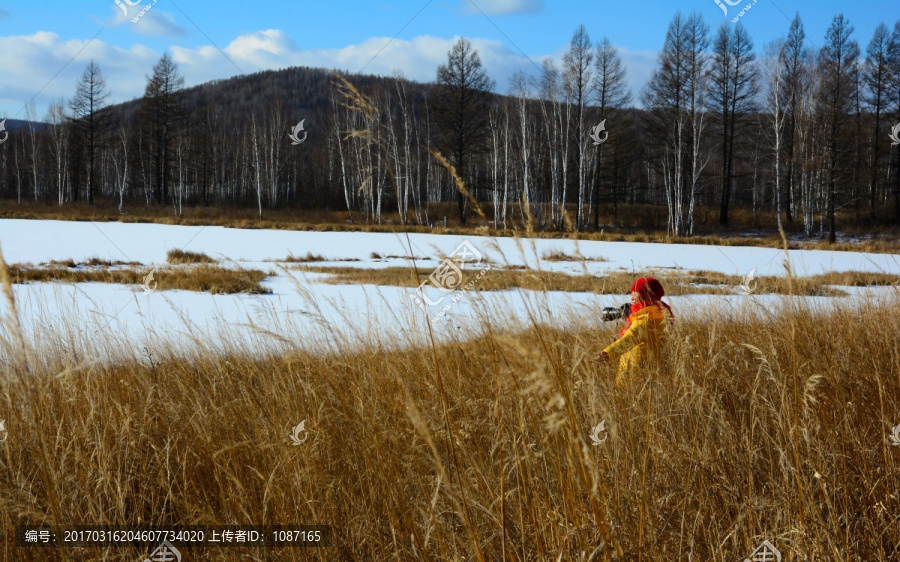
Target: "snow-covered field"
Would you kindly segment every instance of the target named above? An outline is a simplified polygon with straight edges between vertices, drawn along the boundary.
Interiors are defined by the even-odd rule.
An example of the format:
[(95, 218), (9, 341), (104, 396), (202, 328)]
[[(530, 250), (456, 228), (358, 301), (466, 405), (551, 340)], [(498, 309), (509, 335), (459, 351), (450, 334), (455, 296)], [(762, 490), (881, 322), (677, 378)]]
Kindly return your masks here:
[[(120, 344), (133, 349), (166, 347), (179, 353), (198, 346), (228, 349), (298, 348), (338, 351), (349, 343), (380, 346), (419, 344), (428, 340), (426, 313), (413, 300), (414, 289), (368, 285), (331, 285), (318, 282), (319, 276), (283, 268), (278, 262), (289, 256), (321, 255), (331, 260), (345, 260), (338, 265), (365, 268), (412, 265), (413, 255), (420, 270), (431, 271), (466, 240), (495, 266), (526, 265), (552, 271), (599, 274), (612, 270), (627, 270), (639, 277), (658, 267), (716, 271), (731, 274), (784, 275), (784, 252), (776, 249), (616, 242), (576, 242), (569, 240), (513, 240), (451, 235), (243, 230), (225, 228), (137, 224), (14, 220), (0, 220), (0, 245), (7, 263), (33, 263), (72, 259), (78, 262), (93, 258), (163, 266), (168, 250), (177, 249), (206, 253), (226, 266), (254, 268), (275, 273), (262, 284), (272, 290), (272, 295), (214, 295), (185, 291), (143, 291), (141, 287), (96, 283), (37, 283), (14, 286), (17, 308), (25, 334), (39, 347), (76, 348), (91, 355), (106, 356)], [(598, 323), (598, 308), (627, 302), (627, 296), (525, 291), (477, 292), (477, 283), (472, 291), (450, 295), (427, 311), (432, 318), (455, 297), (459, 297), (433, 327), (438, 340), (452, 339), (484, 322)], [(900, 255), (801, 250), (790, 252), (791, 267), (797, 275), (856, 270), (900, 274)], [(712, 306), (744, 314), (755, 311), (764, 314), (782, 297), (770, 295), (745, 296), (736, 291), (734, 295), (697, 295), (669, 299), (677, 313), (686, 314)], [(606, 260), (581, 262), (550, 262), (537, 259), (552, 251)], [(856, 298), (806, 298), (811, 305)], [(444, 294), (432, 288), (425, 294), (435, 301)], [(485, 266), (484, 261), (465, 277), (466, 282)], [(3, 302), (0, 312), (7, 314), (8, 306)], [(857, 296), (871, 291), (850, 291)]]

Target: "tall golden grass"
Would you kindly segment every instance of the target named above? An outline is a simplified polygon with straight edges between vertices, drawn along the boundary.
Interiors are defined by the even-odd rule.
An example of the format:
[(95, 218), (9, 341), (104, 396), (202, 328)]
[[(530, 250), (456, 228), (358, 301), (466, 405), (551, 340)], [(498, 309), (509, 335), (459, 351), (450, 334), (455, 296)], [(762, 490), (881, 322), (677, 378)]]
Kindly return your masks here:
[[(0, 548), (4, 560), (134, 561), (149, 553), (132, 549), (23, 549), (12, 545), (14, 524), (322, 524), (334, 526), (334, 547), (322, 549), (182, 549), (186, 560), (534, 560), (740, 561), (767, 538), (790, 560), (892, 560), (900, 556), (900, 450), (887, 440), (892, 426), (900, 422), (900, 300), (894, 288), (887, 297), (832, 302), (813, 310), (792, 296), (769, 298), (764, 309), (720, 308), (679, 315), (664, 358), (623, 390), (615, 390), (612, 372), (590, 361), (613, 338), (618, 327), (573, 321), (567, 329), (551, 328), (540, 319), (554, 311), (529, 308), (532, 324), (515, 330), (498, 319), (501, 311), (483, 310), (481, 326), (453, 342), (391, 349), (337, 342), (326, 354), (301, 351), (300, 345), (323, 334), (273, 331), (281, 351), (253, 351), (245, 340), (223, 338), (224, 351), (201, 339), (187, 358), (162, 345), (143, 345), (112, 334), (99, 341), (72, 325), (58, 326), (58, 337), (39, 330), (30, 339), (19, 325), (9, 275), (1, 260), (0, 273), (8, 311), (0, 340), (3, 374), (0, 408), (10, 435), (0, 450), (0, 524), (6, 537)], [(304, 419), (311, 436), (302, 446), (291, 446), (290, 429)], [(605, 420), (609, 439), (593, 446), (590, 429)], [(102, 348), (117, 352), (115, 361), (96, 361)], [(74, 343), (89, 345), (91, 353), (77, 355)]]

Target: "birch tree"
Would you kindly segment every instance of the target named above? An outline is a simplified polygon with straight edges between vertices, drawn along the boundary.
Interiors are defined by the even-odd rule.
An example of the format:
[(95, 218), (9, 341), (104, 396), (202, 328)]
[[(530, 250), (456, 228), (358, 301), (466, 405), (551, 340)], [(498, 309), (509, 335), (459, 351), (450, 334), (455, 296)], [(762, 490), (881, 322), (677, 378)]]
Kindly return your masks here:
[(782, 193), (781, 184), (782, 180), (781, 171), (782, 149), (786, 113), (782, 97), (784, 86), (786, 59), (784, 41), (776, 41), (767, 45), (764, 68), (767, 85), (766, 105), (772, 118), (772, 126), (774, 142), (773, 150), (775, 171), (774, 170), (775, 190), (775, 210), (778, 228), (782, 230)]
[(64, 178), (65, 163), (68, 159), (67, 149), (68, 145), (68, 118), (66, 112), (64, 99), (60, 98), (50, 103), (47, 118), (49, 125), (50, 145), (55, 166), (55, 170), (58, 205), (63, 205), (66, 199), (66, 192)]
[(667, 230), (677, 236), (685, 235), (684, 214), (684, 165), (686, 138), (687, 102), (687, 88), (689, 81), (690, 58), (687, 23), (683, 15), (679, 11), (669, 24), (664, 45), (658, 57), (657, 67), (642, 95), (644, 105), (648, 110), (648, 127), (657, 139), (662, 150), (658, 157), (661, 164), (668, 211)]

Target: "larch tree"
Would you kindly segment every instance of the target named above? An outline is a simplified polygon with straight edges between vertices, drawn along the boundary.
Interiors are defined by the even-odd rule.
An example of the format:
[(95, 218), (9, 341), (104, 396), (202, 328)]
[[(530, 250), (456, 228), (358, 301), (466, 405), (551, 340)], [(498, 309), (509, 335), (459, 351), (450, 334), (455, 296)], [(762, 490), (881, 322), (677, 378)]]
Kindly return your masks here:
[(585, 199), (585, 151), (588, 140), (584, 126), (587, 105), (590, 101), (592, 93), (593, 59), (592, 44), (585, 26), (581, 25), (575, 32), (571, 40), (568, 52), (563, 56), (563, 77), (566, 88), (570, 94), (575, 113), (575, 152), (577, 171), (577, 179), (578, 201), (576, 224), (579, 231), (586, 223), (584, 215)]
[(869, 171), (869, 210), (874, 213), (878, 179), (880, 174), (879, 163), (881, 155), (882, 136), (883, 132), (881, 127), (882, 119), (888, 100), (889, 68), (888, 64), (891, 47), (891, 38), (890, 31), (883, 22), (877, 26), (872, 39), (866, 48), (866, 57), (862, 67), (862, 78), (865, 89), (864, 99), (868, 110), (874, 118)]
[(793, 222), (797, 186), (796, 155), (798, 116), (801, 101), (809, 87), (807, 78), (811, 54), (805, 45), (805, 32), (799, 14), (797, 14), (791, 24), (787, 38), (784, 45), (785, 63), (783, 86), (784, 90), (782, 97), (787, 105), (785, 138), (786, 188), (785, 198), (783, 202), (785, 219), (789, 223)]
[[(631, 94), (627, 85), (626, 69), (616, 47), (611, 43), (608, 37), (604, 37), (597, 46), (595, 57), (593, 87), (595, 103), (598, 113), (598, 121), (603, 122), (612, 117), (617, 119), (622, 114), (618, 112), (631, 102)], [(596, 155), (593, 182), (592, 197), (594, 201), (593, 216), (593, 226), (595, 230), (599, 228), (599, 211), (601, 180), (603, 168), (603, 150), (606, 142), (596, 145)], [(620, 123), (612, 122), (604, 126), (610, 135), (623, 129)], [(611, 192), (615, 213), (618, 209), (618, 199), (614, 188)]]
[(722, 178), (719, 222), (724, 226), (729, 225), (729, 213), (734, 167), (734, 143), (740, 117), (755, 111), (755, 99), (758, 93), (752, 40), (743, 25), (739, 23), (733, 27), (726, 25), (720, 27), (713, 42), (713, 59), (711, 71), (711, 80), (712, 84), (710, 102), (720, 121), (720, 131)]
[(648, 128), (659, 141), (662, 152), (656, 158), (661, 164), (668, 211), (668, 231), (677, 236), (685, 235), (684, 214), (684, 167), (688, 100), (687, 91), (689, 80), (689, 55), (686, 19), (679, 11), (669, 24), (663, 48), (658, 57), (657, 67), (642, 94), (643, 105), (648, 109)]
[[(896, 123), (900, 123), (900, 19), (895, 25), (892, 33), (889, 46), (888, 67), (889, 71), (888, 76), (887, 94), (888, 99), (887, 108), (893, 107)], [(894, 178), (894, 188), (895, 220), (900, 223), (900, 145), (895, 146), (892, 142), (891, 149), (896, 156), (893, 166)]]
[(154, 200), (158, 204), (165, 204), (169, 198), (169, 183), (172, 175), (174, 151), (174, 137), (178, 134), (184, 115), (179, 103), (179, 95), (184, 85), (184, 78), (180, 73), (177, 64), (166, 51), (153, 68), (153, 74), (149, 76), (140, 108), (141, 120), (148, 131), (150, 155), (152, 163), (152, 175)]
[(76, 90), (74, 98), (70, 101), (70, 107), (73, 113), (75, 135), (84, 153), (83, 155), (86, 160), (86, 198), (88, 204), (93, 204), (96, 181), (96, 164), (100, 147), (106, 133), (107, 123), (106, 117), (99, 112), (105, 107), (109, 94), (106, 87), (106, 81), (100, 68), (92, 59), (76, 84)]
[(854, 28), (843, 15), (843, 13), (835, 17), (826, 33), (825, 41), (820, 54), (823, 73), (823, 81), (819, 103), (819, 112), (826, 117), (827, 137), (827, 190), (826, 209), (829, 232), (829, 243), (836, 242), (836, 220), (835, 215), (837, 191), (837, 182), (842, 171), (843, 159), (849, 149), (849, 134), (847, 126), (853, 107), (855, 88), (855, 76), (860, 51), (857, 42), (851, 39)]
[[(470, 169), (470, 160), (484, 148), (489, 127), (489, 111), (494, 83), (487, 75), (477, 51), (467, 39), (461, 37), (448, 53), (448, 64), (440, 65), (437, 71), (437, 82), (431, 100), (430, 111), (437, 129), (435, 143), (441, 153), (445, 155), (467, 185), (471, 185), (475, 176)], [(466, 224), (467, 197), (457, 189), (457, 200), (460, 223)]]

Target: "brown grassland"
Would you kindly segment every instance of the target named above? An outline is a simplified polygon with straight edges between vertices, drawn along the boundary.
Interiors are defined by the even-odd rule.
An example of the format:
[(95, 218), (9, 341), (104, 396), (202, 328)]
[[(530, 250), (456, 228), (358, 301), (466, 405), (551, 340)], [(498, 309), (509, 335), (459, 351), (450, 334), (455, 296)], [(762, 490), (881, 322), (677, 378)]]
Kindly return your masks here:
[(167, 262), (171, 264), (186, 264), (209, 263), (216, 263), (215, 259), (203, 253), (197, 252), (186, 251), (179, 249), (174, 249), (167, 252)]
[(86, 263), (87, 267), (81, 267), (73, 261), (62, 264), (51, 264), (39, 266), (24, 264), (16, 264), (8, 267), (12, 283), (61, 281), (74, 283), (87, 282), (112, 283), (139, 286), (150, 272), (155, 272), (149, 285), (155, 290), (184, 290), (222, 294), (246, 293), (251, 294), (267, 294), (272, 292), (260, 283), (269, 275), (264, 271), (252, 269), (235, 269), (212, 265), (207, 262), (176, 261), (171, 263), (200, 263), (184, 267), (172, 267), (154, 268), (139, 266), (135, 268), (121, 267), (120, 263), (101, 265)]
[[(492, 268), (484, 273), (477, 286), (480, 291), (520, 289), (539, 291), (588, 292), (599, 294), (617, 294), (628, 295), (636, 274), (622, 271), (606, 272), (602, 275), (578, 274), (519, 268)], [(755, 277), (749, 284), (755, 294), (791, 294), (807, 296), (843, 296), (847, 293), (836, 287), (900, 286), (900, 276), (884, 273), (852, 272), (833, 272), (789, 279), (776, 276)], [(379, 285), (416, 287), (430, 276), (434, 268), (427, 266), (415, 269), (399, 266), (374, 269), (365, 269), (342, 266), (314, 266), (302, 265), (294, 269), (330, 275), (318, 281), (333, 284), (356, 284), (369, 283)], [(670, 296), (693, 294), (735, 294), (735, 290), (743, 281), (743, 277), (708, 271), (679, 271), (656, 270), (648, 272), (661, 281)]]
[[(665, 355), (622, 390), (614, 387), (612, 369), (590, 361), (614, 336), (619, 326), (550, 328), (537, 322), (525, 330), (510, 330), (485, 315), (482, 336), (459, 342), (390, 350), (347, 346), (330, 354), (303, 352), (287, 340), (281, 353), (253, 354), (238, 340), (226, 354), (203, 350), (186, 359), (163, 347), (147, 353), (125, 339), (89, 343), (119, 349), (117, 362), (99, 362), (69, 350), (66, 338), (41, 335), (37, 344), (26, 342), (14, 313), (7, 316), (0, 337), (0, 406), (9, 436), (0, 447), (0, 554), (4, 561), (130, 561), (143, 559), (152, 548), (37, 549), (15, 547), (12, 538), (15, 524), (201, 525), (206, 524), (321, 524), (333, 527), (332, 548), (182, 548), (186, 560), (284, 560), (697, 561), (730, 562), (743, 559), (766, 538), (777, 545), (786, 561), (874, 561), (900, 558), (900, 447), (891, 446), (890, 428), (900, 422), (900, 296), (891, 288), (889, 297), (830, 303), (814, 312), (790, 296), (778, 297), (765, 316), (727, 308), (677, 318)], [(301, 446), (291, 446), (289, 431), (303, 419), (310, 436)], [(605, 420), (609, 438), (599, 446), (589, 440), (591, 428)], [(10, 272), (0, 267), (8, 307), (14, 311)]]

